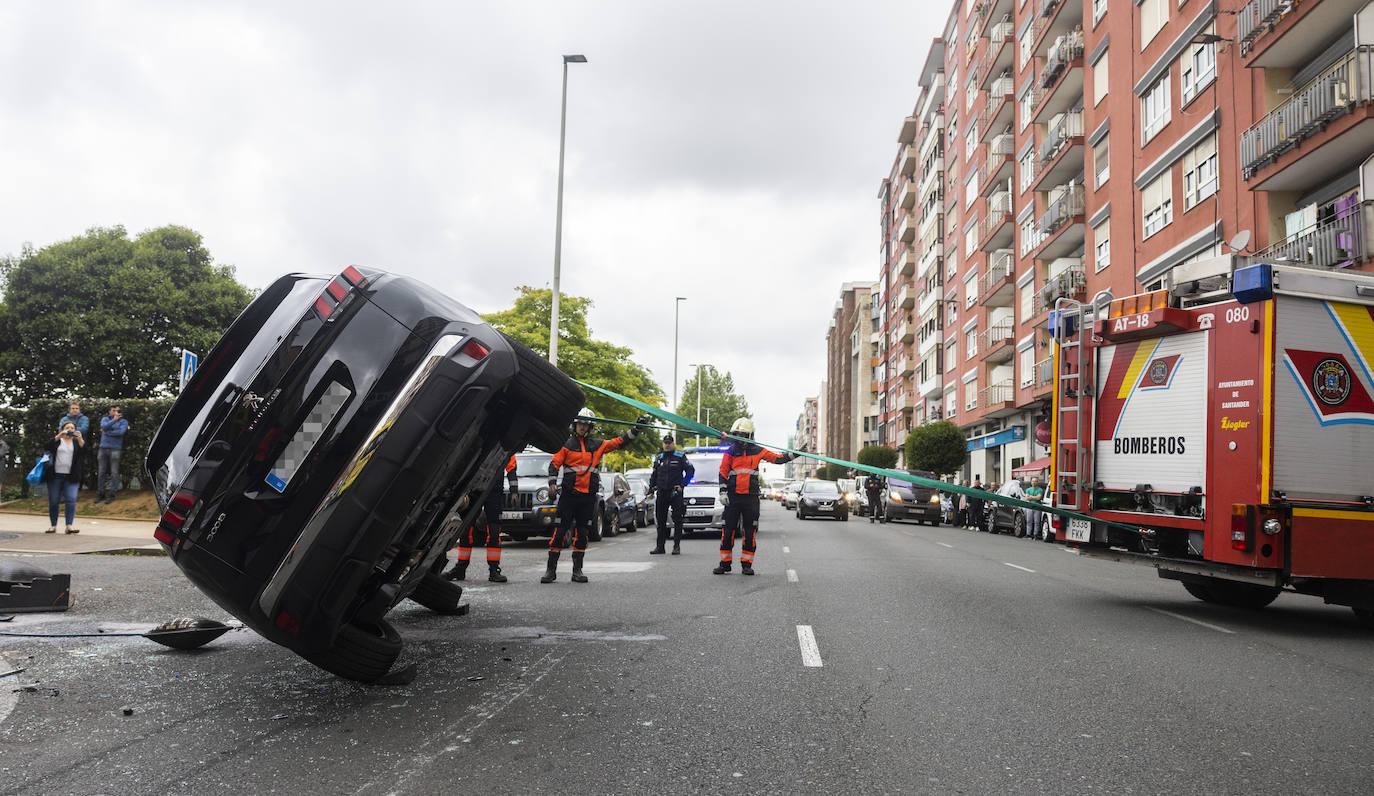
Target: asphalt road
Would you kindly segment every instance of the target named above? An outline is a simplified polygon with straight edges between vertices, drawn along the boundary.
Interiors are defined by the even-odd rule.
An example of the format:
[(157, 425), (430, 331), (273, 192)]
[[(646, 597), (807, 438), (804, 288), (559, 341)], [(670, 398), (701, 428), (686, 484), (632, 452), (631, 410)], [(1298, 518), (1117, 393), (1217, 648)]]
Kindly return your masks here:
[[(196, 653), (169, 651), (140, 638), (0, 639), (0, 671), (27, 669), (0, 679), (0, 793), (518, 793), (1220, 793), (1368, 792), (1374, 721), (1374, 636), (1358, 627), (1351, 612), (1292, 594), (1255, 613), (1201, 604), (1145, 568), (1078, 558), (1057, 545), (925, 526), (796, 520), (775, 504), (766, 504), (756, 576), (713, 576), (717, 542), (704, 536), (687, 541), (682, 556), (648, 556), (653, 528), (594, 544), (588, 556), (589, 585), (570, 584), (566, 555), (556, 584), (539, 584), (545, 550), (535, 541), (506, 548), (507, 585), (469, 581), (469, 616), (440, 618), (409, 602), (392, 615), (420, 675), (408, 686), (364, 686), (339, 680), (247, 631), (233, 632)], [(55, 556), (27, 560), (73, 576), (76, 606), (66, 614), (22, 615), (0, 627), (5, 632), (139, 631), (178, 615), (229, 618), (192, 588), (166, 559), (144, 557)]]

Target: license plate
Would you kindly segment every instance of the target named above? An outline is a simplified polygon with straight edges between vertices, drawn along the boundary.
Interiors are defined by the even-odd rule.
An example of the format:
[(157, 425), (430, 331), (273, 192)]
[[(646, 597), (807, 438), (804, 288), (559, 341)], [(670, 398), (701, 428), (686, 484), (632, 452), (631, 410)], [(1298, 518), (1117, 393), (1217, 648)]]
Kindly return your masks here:
[(690, 511), (686, 513), (686, 517), (697, 518), (708, 518), (712, 515), (708, 512), (694, 511)]
[(500, 517), (501, 520), (521, 520), (524, 516), (524, 512), (518, 511), (502, 511)]
[(1067, 536), (1068, 541), (1083, 542), (1090, 542), (1091, 532), (1091, 522), (1082, 519), (1070, 518)]

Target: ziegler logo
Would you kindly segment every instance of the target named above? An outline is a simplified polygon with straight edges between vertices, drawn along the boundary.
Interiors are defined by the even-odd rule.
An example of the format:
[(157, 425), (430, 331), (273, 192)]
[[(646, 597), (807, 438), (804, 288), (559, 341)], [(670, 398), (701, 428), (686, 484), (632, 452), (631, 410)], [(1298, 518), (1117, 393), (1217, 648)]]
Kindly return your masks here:
[(1247, 420), (1230, 420), (1228, 416), (1223, 416), (1221, 420), (1221, 426), (1223, 430), (1230, 431), (1234, 431), (1248, 428), (1252, 423)]
[(1315, 365), (1311, 378), (1311, 385), (1316, 398), (1327, 406), (1335, 407), (1344, 404), (1351, 392), (1351, 374), (1345, 364), (1337, 359), (1328, 357), (1321, 360)]

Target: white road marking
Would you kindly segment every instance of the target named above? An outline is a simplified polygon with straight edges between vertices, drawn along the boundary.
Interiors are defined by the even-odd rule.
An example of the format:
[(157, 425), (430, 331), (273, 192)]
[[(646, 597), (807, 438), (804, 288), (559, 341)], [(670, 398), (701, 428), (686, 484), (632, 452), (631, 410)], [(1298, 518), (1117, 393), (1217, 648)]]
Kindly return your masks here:
[(1229, 634), (1235, 634), (1235, 631), (1216, 625), (1192, 618), (1166, 610), (1148, 606), (1144, 606), (1149, 610), (1210, 629), (1219, 632)]
[(1031, 569), (1008, 562), (1002, 562), (1007, 566), (1030, 573), (1035, 573), (1035, 570)]
[(819, 667), (823, 665), (816, 640), (811, 625), (797, 625), (797, 632), (803, 663), (806, 667)]
[(787, 569), (786, 572), (787, 580), (790, 582), (798, 582), (798, 577), (796, 571), (793, 569)]
[(944, 547), (953, 549), (954, 546), (950, 544), (942, 542), (938, 542), (936, 543)]
[(783, 546), (782, 550), (784, 554), (790, 554), (790, 547), (788, 546)]

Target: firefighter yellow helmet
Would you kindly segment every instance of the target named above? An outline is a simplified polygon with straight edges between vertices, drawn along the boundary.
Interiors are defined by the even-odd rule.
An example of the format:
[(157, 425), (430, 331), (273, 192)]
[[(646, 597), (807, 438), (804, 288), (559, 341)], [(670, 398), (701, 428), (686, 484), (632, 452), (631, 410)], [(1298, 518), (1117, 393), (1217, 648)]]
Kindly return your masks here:
[(742, 417), (735, 420), (730, 430), (730, 434), (739, 437), (753, 438), (755, 431), (755, 426), (752, 420), (746, 417)]

